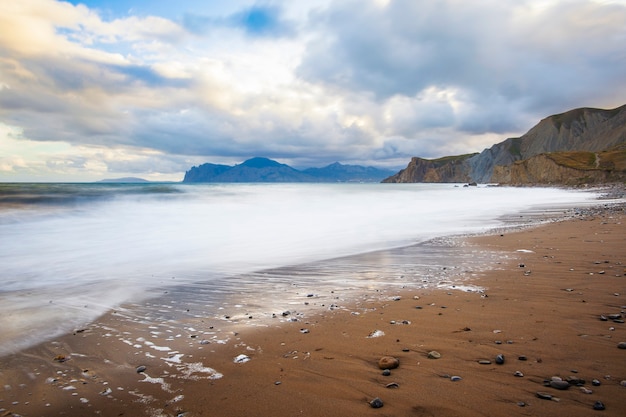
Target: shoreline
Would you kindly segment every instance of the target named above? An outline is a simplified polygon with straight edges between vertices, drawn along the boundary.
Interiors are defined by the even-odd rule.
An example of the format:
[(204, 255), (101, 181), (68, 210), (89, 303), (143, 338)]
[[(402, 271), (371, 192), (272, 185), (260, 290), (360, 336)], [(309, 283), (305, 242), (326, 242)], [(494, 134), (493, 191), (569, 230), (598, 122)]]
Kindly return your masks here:
[[(469, 245), (510, 254), (510, 258), (472, 280), (486, 288), (485, 293), (431, 289), (400, 291), (381, 296), (381, 291), (364, 292), (353, 303), (266, 327), (242, 327), (226, 341), (199, 340), (217, 329), (188, 327), (180, 328), (164, 319), (156, 322), (146, 317), (131, 317), (123, 310), (106, 315), (89, 327), (0, 360), (0, 374), (5, 390), (0, 396), (1, 415), (147, 415), (151, 416), (242, 415), (400, 415), (538, 415), (551, 414), (588, 415), (597, 400), (606, 404), (605, 415), (620, 415), (626, 407), (626, 388), (619, 385), (626, 377), (626, 350), (617, 349), (617, 342), (626, 341), (625, 324), (600, 321), (600, 314), (624, 314), (626, 290), (624, 205), (591, 209), (577, 218), (492, 235), (465, 238)], [(562, 391), (542, 386), (545, 378), (574, 376), (585, 379), (584, 387), (594, 392), (585, 395), (578, 386)], [(376, 363), (385, 354), (400, 358), (400, 367), (383, 377)], [(168, 333), (180, 350), (159, 350)], [(385, 407), (373, 410), (367, 403), (379, 396)], [(536, 398), (536, 392), (548, 392), (561, 401)], [(498, 352), (507, 358), (503, 365), (494, 364)], [(432, 349), (443, 355), (435, 360), (427, 357)], [(233, 363), (242, 354), (251, 359), (245, 363)], [(378, 329), (386, 335), (367, 338)], [(592, 386), (591, 379), (600, 379), (601, 386)], [(478, 364), (480, 359), (493, 362), (487, 365)], [(138, 374), (137, 366), (147, 367)], [(398, 388), (385, 388), (394, 382)]]

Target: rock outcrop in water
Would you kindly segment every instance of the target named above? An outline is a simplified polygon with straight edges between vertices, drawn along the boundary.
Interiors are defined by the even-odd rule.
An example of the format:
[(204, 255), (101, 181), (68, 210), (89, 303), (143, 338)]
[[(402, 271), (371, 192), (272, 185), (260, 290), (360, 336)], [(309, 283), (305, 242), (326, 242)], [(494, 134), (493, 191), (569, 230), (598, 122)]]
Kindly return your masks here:
[(465, 182), (523, 184), (561, 184), (576, 185), (586, 183), (617, 182), (622, 181), (626, 178), (626, 105), (610, 110), (581, 108), (548, 117), (542, 120), (522, 137), (507, 139), (477, 154), (454, 156), (432, 160), (413, 158), (406, 168), (382, 182)]

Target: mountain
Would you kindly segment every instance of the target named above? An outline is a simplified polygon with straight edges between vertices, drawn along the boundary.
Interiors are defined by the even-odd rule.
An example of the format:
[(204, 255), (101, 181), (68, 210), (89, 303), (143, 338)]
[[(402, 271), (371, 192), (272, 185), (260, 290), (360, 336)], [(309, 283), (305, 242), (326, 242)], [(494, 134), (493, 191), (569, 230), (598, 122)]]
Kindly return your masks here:
[(353, 165), (343, 165), (337, 162), (322, 168), (309, 168), (301, 171), (273, 160), (261, 157), (256, 157), (247, 160), (236, 166), (219, 165), (207, 163), (192, 168), (186, 172), (183, 182), (189, 183), (194, 182), (328, 182), (379, 182), (393, 173), (393, 171)]
[(103, 179), (96, 182), (103, 183), (146, 183), (150, 181), (141, 178), (133, 177), (123, 177), (125, 178), (107, 179)]
[[(626, 151), (621, 147), (626, 141), (626, 105), (610, 110), (587, 108), (580, 108), (545, 118), (521, 137), (507, 139), (477, 154), (454, 156), (431, 160), (414, 157), (405, 169), (386, 179), (382, 182), (466, 182), (518, 184), (540, 183), (545, 184), (576, 184), (618, 181), (625, 176), (622, 161), (626, 159)], [(576, 160), (585, 159), (582, 155), (586, 155), (591, 164), (569, 163)], [(586, 154), (567, 154), (573, 152), (586, 152)], [(611, 163), (602, 164), (603, 158)]]
[(315, 178), (321, 182), (378, 182), (387, 177), (393, 174), (392, 170), (361, 166), (357, 165), (346, 165), (336, 162), (322, 168), (309, 168), (301, 171)]

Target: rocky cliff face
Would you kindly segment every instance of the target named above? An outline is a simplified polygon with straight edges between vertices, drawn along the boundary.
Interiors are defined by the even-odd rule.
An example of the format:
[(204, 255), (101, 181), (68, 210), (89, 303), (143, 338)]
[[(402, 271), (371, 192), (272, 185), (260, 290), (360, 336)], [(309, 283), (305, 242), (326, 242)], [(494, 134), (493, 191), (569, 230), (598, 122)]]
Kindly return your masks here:
[(493, 171), (492, 182), (516, 185), (531, 184), (554, 185), (554, 184), (575, 186), (585, 184), (593, 184), (622, 182), (626, 181), (626, 150), (614, 149), (614, 150), (597, 153), (584, 151), (548, 153), (540, 154), (525, 160), (519, 161), (507, 166), (496, 166)]
[(463, 155), (430, 160), (414, 157), (405, 169), (390, 177), (382, 181), (386, 183), (403, 183), (424, 182), (428, 183), (451, 182), (468, 182), (470, 178), (469, 174), (470, 170), (470, 166), (467, 161), (476, 154)]
[[(413, 158), (406, 168), (383, 182), (472, 182), (529, 183), (541, 181), (541, 183), (562, 183), (568, 177), (552, 166), (560, 164), (549, 157), (541, 158), (519, 165), (516, 161), (525, 161), (546, 153), (579, 151), (598, 152), (606, 151), (626, 142), (626, 105), (610, 110), (582, 108), (551, 116), (542, 120), (522, 137), (508, 139), (469, 157), (451, 157), (432, 160)], [(593, 178), (604, 175), (596, 171), (587, 170)], [(607, 178), (617, 178), (614, 170)], [(539, 174), (539, 167), (545, 170), (546, 174)], [(568, 169), (579, 169), (575, 167), (564, 166)], [(555, 176), (551, 181), (549, 172)]]

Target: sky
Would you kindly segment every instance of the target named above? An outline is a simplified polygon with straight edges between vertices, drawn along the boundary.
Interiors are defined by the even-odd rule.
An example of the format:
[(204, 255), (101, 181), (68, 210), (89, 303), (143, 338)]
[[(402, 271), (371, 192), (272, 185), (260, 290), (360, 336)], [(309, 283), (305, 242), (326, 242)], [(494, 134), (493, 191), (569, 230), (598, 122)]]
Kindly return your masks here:
[(207, 162), (233, 165), (259, 155), (299, 168), (320, 167), (335, 162), (401, 169), (415, 156), (430, 158), (478, 152), (507, 138), (521, 136), (544, 117), (580, 107), (614, 108), (626, 103), (626, 0), (309, 0), (305, 1), (219, 0), (0, 0), (0, 181), (86, 181), (133, 176), (158, 181), (180, 181), (188, 168)]

